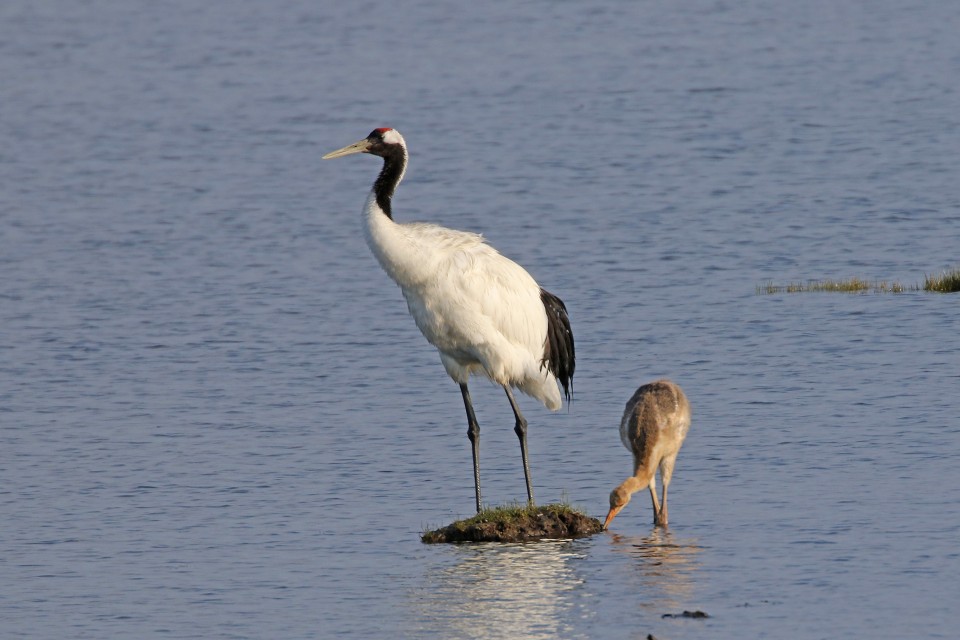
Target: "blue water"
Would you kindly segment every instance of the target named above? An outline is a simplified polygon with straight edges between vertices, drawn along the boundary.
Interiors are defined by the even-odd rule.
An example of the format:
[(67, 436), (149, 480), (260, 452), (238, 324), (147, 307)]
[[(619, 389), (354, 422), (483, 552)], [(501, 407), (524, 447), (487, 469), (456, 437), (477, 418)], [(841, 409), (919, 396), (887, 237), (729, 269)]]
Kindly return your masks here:
[[(951, 2), (791, 3), (693, 1), (654, 4), (367, 2), (11, 2), (0, 4), (0, 605), (4, 638), (638, 638), (953, 638), (960, 566), (958, 298), (940, 294), (757, 294), (757, 284), (849, 277), (915, 283), (960, 261), (960, 92), (960, 8)], [(695, 415), (670, 488), (670, 530), (654, 530), (648, 500), (640, 493), (606, 533), (586, 539), (518, 545), (425, 546), (419, 532), (469, 514), (473, 506), (470, 453), (460, 396), (362, 241), (360, 209), (379, 164), (367, 156), (321, 163), (320, 156), (366, 135), (375, 126), (396, 126), (411, 146), (411, 166), (394, 202), (396, 215), (480, 232), (567, 302), (579, 348), (574, 405), (553, 415), (526, 397), (533, 479), (539, 501), (566, 499), (602, 517), (609, 491), (632, 470), (617, 433), (623, 405), (638, 384), (667, 375), (685, 388)], [(510, 409), (499, 389), (479, 381), (471, 387), (481, 426), (484, 497), (491, 505), (524, 498), (524, 484)], [(686, 610), (705, 610), (707, 620), (662, 617)]]

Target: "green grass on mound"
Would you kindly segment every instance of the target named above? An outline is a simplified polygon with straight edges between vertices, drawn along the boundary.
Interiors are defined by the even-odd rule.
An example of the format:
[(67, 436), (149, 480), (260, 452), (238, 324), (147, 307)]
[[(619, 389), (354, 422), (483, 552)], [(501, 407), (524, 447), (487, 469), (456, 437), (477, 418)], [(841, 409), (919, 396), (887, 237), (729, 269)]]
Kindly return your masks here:
[(424, 543), (449, 542), (478, 542), (482, 541), (517, 542), (545, 539), (570, 538), (580, 537), (599, 532), (602, 526), (600, 521), (565, 503), (544, 505), (528, 505), (514, 504), (485, 509), (472, 517), (457, 521), (445, 527), (425, 532), (421, 538)]

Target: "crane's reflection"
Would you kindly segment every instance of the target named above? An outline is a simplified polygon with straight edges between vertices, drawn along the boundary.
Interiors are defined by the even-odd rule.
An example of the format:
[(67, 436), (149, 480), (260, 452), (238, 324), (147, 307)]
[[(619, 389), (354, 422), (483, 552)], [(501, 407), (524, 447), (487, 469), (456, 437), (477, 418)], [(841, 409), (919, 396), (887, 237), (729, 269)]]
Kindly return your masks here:
[(475, 638), (553, 638), (565, 635), (565, 622), (578, 599), (573, 592), (583, 588), (584, 580), (576, 575), (571, 562), (585, 557), (586, 547), (584, 541), (561, 540), (524, 544), (480, 544), (460, 545), (453, 549), (454, 563), (436, 567), (426, 574), (423, 588), (412, 594), (412, 605), (419, 610), (421, 620), (428, 620), (431, 633), (442, 629), (444, 637)]
[(413, 637), (498, 638), (538, 638), (579, 637), (585, 624), (602, 637), (606, 623), (640, 614), (636, 621), (659, 620), (662, 614), (692, 608), (702, 548), (692, 539), (684, 539), (658, 527), (641, 537), (610, 534), (589, 539), (551, 541), (523, 544), (466, 544), (446, 547), (441, 555), (431, 546), (434, 563), (410, 592), (408, 604), (416, 613), (409, 635)]
[(698, 555), (702, 549), (694, 540), (677, 538), (668, 530), (656, 527), (647, 536), (626, 536), (612, 533), (612, 549), (630, 558), (631, 564), (642, 583), (637, 593), (645, 594), (638, 606), (649, 609), (668, 610), (688, 605), (694, 590), (695, 574), (700, 565)]

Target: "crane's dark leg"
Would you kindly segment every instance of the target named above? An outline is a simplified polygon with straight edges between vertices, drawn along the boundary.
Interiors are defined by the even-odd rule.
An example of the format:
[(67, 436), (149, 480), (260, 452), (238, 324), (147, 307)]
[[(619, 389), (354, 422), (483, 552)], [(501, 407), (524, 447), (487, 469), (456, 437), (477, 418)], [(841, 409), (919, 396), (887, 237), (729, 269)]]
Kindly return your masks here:
[(478, 514), (481, 510), (481, 495), (479, 461), (479, 425), (474, 412), (469, 392), (466, 383), (461, 383), (460, 387), (468, 420), (468, 429), (467, 434), (469, 439), (472, 444), (472, 448), (476, 501), (476, 507)]
[(511, 390), (508, 386), (504, 386), (507, 395), (516, 419), (515, 432), (519, 438), (529, 504), (533, 506), (534, 502), (533, 490), (528, 460), (527, 445), (527, 422), (522, 414)]

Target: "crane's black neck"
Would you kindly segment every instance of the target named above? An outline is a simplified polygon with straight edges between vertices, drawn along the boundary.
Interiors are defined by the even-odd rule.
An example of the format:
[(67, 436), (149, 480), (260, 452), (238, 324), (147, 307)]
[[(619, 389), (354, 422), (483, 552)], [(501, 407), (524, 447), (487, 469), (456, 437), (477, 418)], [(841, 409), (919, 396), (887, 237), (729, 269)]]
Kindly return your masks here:
[(406, 149), (401, 145), (387, 145), (379, 155), (383, 156), (384, 163), (380, 173), (373, 186), (377, 204), (386, 216), (392, 220), (391, 200), (397, 186), (401, 180), (405, 171), (407, 163), (407, 156)]

